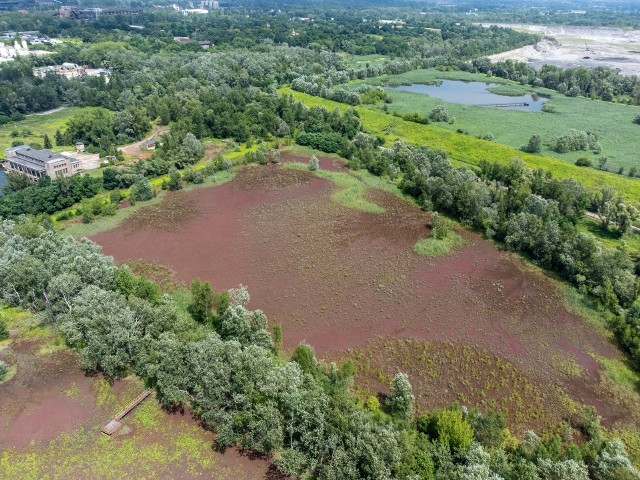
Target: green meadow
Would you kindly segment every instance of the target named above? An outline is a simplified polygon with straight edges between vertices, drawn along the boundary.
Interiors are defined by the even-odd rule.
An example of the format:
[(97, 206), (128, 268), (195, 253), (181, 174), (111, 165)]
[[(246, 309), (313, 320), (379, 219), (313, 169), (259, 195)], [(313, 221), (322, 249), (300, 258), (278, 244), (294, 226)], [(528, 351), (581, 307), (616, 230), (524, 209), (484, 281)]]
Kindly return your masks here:
[(13, 122), (0, 126), (0, 156), (4, 157), (4, 150), (9, 147), (15, 142), (20, 142), (20, 144), (38, 144), (43, 145), (43, 137), (46, 133), (50, 138), (54, 146), (51, 150), (58, 151), (69, 150), (70, 146), (56, 147), (54, 139), (55, 133), (58, 129), (62, 131), (66, 128), (67, 122), (73, 115), (83, 109), (76, 107), (69, 107), (54, 113), (43, 115), (30, 115), (24, 120)]
[[(427, 116), (436, 105), (443, 105), (456, 119), (455, 124), (438, 123), (438, 127), (454, 131), (461, 128), (473, 136), (490, 134), (494, 135), (494, 142), (517, 148), (526, 143), (533, 134), (541, 135), (544, 145), (542, 154), (573, 163), (580, 157), (588, 157), (596, 166), (599, 156), (606, 156), (608, 160), (606, 167), (616, 173), (621, 166), (626, 174), (633, 165), (640, 170), (640, 153), (637, 148), (637, 137), (640, 133), (640, 126), (632, 122), (640, 112), (640, 107), (624, 105), (578, 97), (568, 97), (548, 89), (537, 88), (483, 75), (457, 71), (441, 72), (435, 69), (413, 71), (393, 76), (385, 76), (367, 80), (372, 85), (396, 86), (410, 84), (432, 84), (440, 79), (491, 82), (500, 85), (489, 90), (496, 94), (517, 96), (534, 92), (549, 98), (545, 105), (553, 112), (536, 112), (472, 106), (446, 102), (428, 95), (387, 89), (393, 101), (387, 107), (389, 112), (404, 114), (416, 112)], [(583, 151), (560, 154), (550, 150), (548, 144), (553, 138), (566, 133), (570, 128), (596, 133), (603, 151), (599, 154)]]
[(387, 56), (381, 54), (361, 55), (353, 55), (344, 53), (343, 56), (344, 61), (347, 66), (351, 68), (365, 68), (368, 64), (373, 65), (382, 65), (388, 60)]
[[(530, 168), (543, 168), (549, 171), (557, 178), (572, 178), (591, 189), (609, 185), (629, 200), (636, 201), (640, 196), (640, 179), (623, 176), (590, 168), (578, 167), (566, 161), (547, 156), (527, 154), (513, 147), (478, 139), (472, 136), (460, 134), (434, 124), (426, 125), (410, 122), (383, 112), (374, 107), (358, 106), (356, 108), (367, 132), (384, 137), (387, 146), (398, 140), (414, 144), (424, 145), (445, 151), (454, 165), (476, 167), (483, 160), (506, 164), (515, 157), (521, 157)], [(323, 106), (331, 110), (337, 107), (344, 111), (348, 105), (293, 91), (289, 89), (281, 89), (280, 93), (291, 93), (295, 98), (310, 107)]]

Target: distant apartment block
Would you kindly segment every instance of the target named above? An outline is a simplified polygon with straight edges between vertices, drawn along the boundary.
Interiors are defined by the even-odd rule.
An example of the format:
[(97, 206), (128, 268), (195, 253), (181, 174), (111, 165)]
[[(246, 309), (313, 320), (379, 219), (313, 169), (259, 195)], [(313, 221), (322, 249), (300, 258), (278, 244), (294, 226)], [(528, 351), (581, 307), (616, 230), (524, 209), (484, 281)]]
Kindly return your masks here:
[(68, 6), (62, 6), (58, 11), (58, 15), (62, 18), (69, 18), (79, 20), (96, 20), (102, 16), (129, 14), (137, 14), (142, 12), (142, 8), (84, 8)]
[(200, 2), (200, 8), (211, 10), (212, 9), (218, 9), (219, 7), (219, 3), (218, 1), (210, 0), (204, 0)]
[(106, 69), (91, 69), (72, 63), (64, 63), (61, 65), (57, 65), (33, 68), (33, 75), (42, 78), (51, 73), (64, 76), (68, 78), (76, 78), (86, 76), (104, 77), (107, 83), (109, 80), (110, 71)]
[(34, 149), (27, 145), (22, 145), (5, 149), (5, 157), (4, 168), (9, 172), (15, 172), (25, 175), (35, 182), (42, 177), (47, 176), (53, 179), (61, 177), (67, 177), (80, 172), (94, 169), (100, 166), (99, 154), (84, 154), (77, 152), (66, 152), (56, 153), (49, 150), (40, 150)]

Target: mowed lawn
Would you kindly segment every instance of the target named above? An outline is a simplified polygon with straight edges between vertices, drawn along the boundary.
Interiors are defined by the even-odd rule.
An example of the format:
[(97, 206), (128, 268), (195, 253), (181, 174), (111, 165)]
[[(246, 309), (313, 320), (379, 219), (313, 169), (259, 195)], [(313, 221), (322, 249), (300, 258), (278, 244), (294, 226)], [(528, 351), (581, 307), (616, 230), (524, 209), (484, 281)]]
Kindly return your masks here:
[[(534, 112), (472, 106), (446, 102), (428, 95), (387, 89), (393, 101), (388, 107), (389, 112), (429, 114), (436, 105), (442, 105), (457, 119), (452, 126), (441, 122), (438, 126), (452, 131), (464, 129), (474, 136), (492, 133), (495, 142), (518, 148), (526, 142), (535, 133), (541, 136), (546, 146), (541, 154), (555, 157), (574, 164), (579, 157), (587, 156), (596, 166), (599, 156), (608, 157), (607, 167), (616, 173), (619, 167), (623, 167), (626, 174), (633, 165), (640, 170), (640, 152), (637, 148), (637, 139), (640, 134), (640, 126), (632, 122), (640, 112), (640, 107), (593, 100), (582, 97), (568, 97), (548, 89), (533, 87), (482, 75), (463, 72), (441, 72), (435, 69), (413, 71), (398, 75), (381, 77), (367, 80), (369, 84), (378, 85), (429, 84), (441, 79), (500, 83), (499, 87), (491, 89), (494, 93), (508, 95), (521, 95), (535, 92), (550, 98), (546, 103), (554, 112)], [(572, 129), (584, 130), (596, 134), (602, 147), (601, 155), (583, 151), (560, 154), (550, 150), (546, 144), (556, 137), (565, 133)], [(505, 96), (505, 103), (510, 100)]]
[[(43, 115), (30, 115), (24, 120), (17, 122), (13, 122), (0, 126), (0, 156), (4, 157), (4, 150), (12, 146), (13, 142), (20, 142), (20, 144), (38, 144), (43, 145), (43, 137), (46, 133), (49, 136), (53, 146), (52, 150), (56, 151), (69, 150), (70, 146), (56, 147), (54, 138), (56, 130), (64, 131), (68, 120), (76, 113), (82, 110), (82, 108), (76, 107), (69, 107), (54, 113)], [(18, 136), (13, 137), (11, 132), (18, 132)]]
[[(640, 179), (623, 176), (590, 168), (578, 167), (560, 159), (538, 155), (527, 154), (513, 147), (478, 139), (472, 136), (460, 134), (436, 125), (424, 125), (407, 121), (367, 106), (356, 106), (366, 132), (384, 137), (387, 145), (391, 145), (394, 141), (399, 140), (414, 144), (427, 146), (445, 151), (454, 165), (460, 166), (464, 165), (475, 167), (483, 160), (506, 164), (516, 157), (522, 158), (530, 168), (543, 168), (551, 172), (556, 178), (572, 178), (591, 189), (609, 185), (629, 200), (636, 201), (640, 198)], [(350, 106), (288, 89), (280, 89), (281, 93), (292, 93), (295, 99), (301, 101), (310, 107), (317, 106), (324, 106), (330, 110), (337, 107), (343, 110)]]

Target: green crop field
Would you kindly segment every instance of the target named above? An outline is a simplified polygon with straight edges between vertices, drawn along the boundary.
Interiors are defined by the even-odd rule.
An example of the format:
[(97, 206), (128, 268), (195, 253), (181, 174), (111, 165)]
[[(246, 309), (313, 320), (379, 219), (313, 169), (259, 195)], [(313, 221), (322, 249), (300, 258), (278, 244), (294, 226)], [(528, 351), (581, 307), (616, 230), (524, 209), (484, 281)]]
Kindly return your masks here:
[[(4, 157), (4, 150), (12, 145), (12, 143), (18, 141), (22, 144), (43, 144), (43, 135), (48, 134), (54, 146), (52, 150), (56, 151), (69, 150), (70, 146), (58, 147), (55, 146), (54, 136), (57, 129), (65, 130), (68, 119), (82, 109), (75, 107), (69, 107), (54, 113), (43, 115), (33, 115), (29, 116), (24, 120), (17, 122), (13, 122), (0, 126), (0, 156)], [(18, 132), (18, 136), (11, 136), (12, 132)]]
[[(521, 157), (530, 168), (544, 168), (558, 178), (573, 178), (592, 190), (609, 184), (628, 200), (637, 201), (640, 197), (640, 179), (627, 177), (590, 168), (582, 168), (555, 158), (524, 153), (515, 148), (483, 140), (433, 125), (424, 125), (403, 120), (371, 107), (360, 106), (356, 108), (367, 132), (384, 137), (388, 146), (397, 139), (414, 144), (424, 145), (445, 151), (454, 165), (477, 166), (482, 160), (486, 160), (506, 164), (515, 157)], [(349, 106), (287, 89), (281, 89), (281, 93), (291, 93), (295, 98), (310, 107), (317, 106), (324, 106), (330, 110), (337, 107), (343, 110)]]
[[(388, 107), (388, 111), (403, 114), (416, 112), (427, 116), (436, 105), (442, 105), (457, 119), (453, 125), (441, 123), (437, 126), (451, 130), (464, 129), (474, 136), (492, 133), (495, 142), (517, 148), (526, 143), (533, 133), (540, 135), (545, 145), (542, 154), (573, 163), (579, 158), (586, 156), (596, 165), (599, 156), (608, 157), (607, 168), (616, 172), (622, 166), (626, 174), (633, 165), (640, 170), (640, 153), (637, 149), (637, 137), (640, 133), (640, 126), (632, 122), (640, 112), (640, 107), (624, 105), (578, 97), (568, 97), (548, 89), (531, 87), (485, 75), (462, 72), (441, 72), (435, 69), (413, 71), (398, 75), (381, 77), (367, 80), (369, 84), (393, 86), (416, 83), (429, 84), (441, 79), (490, 82), (501, 84), (489, 91), (504, 95), (521, 95), (533, 92), (550, 98), (546, 103), (555, 113), (525, 111), (479, 107), (446, 102), (428, 95), (387, 89), (393, 101)], [(603, 152), (596, 154), (582, 151), (560, 154), (550, 150), (547, 144), (555, 137), (563, 134), (572, 129), (583, 130), (597, 134)]]

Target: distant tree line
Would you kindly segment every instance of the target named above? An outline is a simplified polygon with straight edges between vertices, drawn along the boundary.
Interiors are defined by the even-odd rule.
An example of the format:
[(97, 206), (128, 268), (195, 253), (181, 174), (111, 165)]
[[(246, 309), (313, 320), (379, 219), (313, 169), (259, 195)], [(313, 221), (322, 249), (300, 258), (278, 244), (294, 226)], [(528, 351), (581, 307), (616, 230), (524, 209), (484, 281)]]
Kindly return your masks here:
[(126, 266), (117, 266), (90, 241), (62, 237), (30, 218), (0, 223), (0, 295), (5, 303), (34, 311), (37, 320), (60, 330), (69, 345), (78, 351), (84, 370), (103, 373), (107, 378), (119, 378), (135, 372), (156, 389), (159, 402), (167, 408), (190, 407), (206, 426), (215, 429), (217, 449), (235, 445), (269, 456), (277, 469), (286, 475), (323, 479), (401, 479), (584, 480), (639, 479), (640, 473), (632, 465), (620, 439), (606, 440), (594, 413), (584, 410), (579, 419), (583, 442), (571, 444), (558, 435), (539, 436), (529, 431), (521, 442), (509, 435), (503, 414), (453, 407), (416, 415), (410, 379), (399, 371), (391, 381), (389, 397), (381, 403), (375, 396), (362, 401), (351, 393), (354, 369), (350, 361), (340, 365), (318, 361), (311, 347), (301, 343), (289, 358), (280, 353), (281, 328), (270, 334), (265, 313), (245, 308), (250, 296), (244, 287), (216, 293), (207, 282), (193, 281), (186, 311), (148, 279), (133, 275)]
[(638, 105), (640, 104), (640, 77), (633, 75), (622, 75), (618, 70), (606, 67), (597, 67), (593, 69), (578, 67), (565, 69), (551, 65), (545, 65), (538, 69), (530, 66), (526, 63), (510, 60), (498, 62), (492, 62), (486, 58), (474, 59), (472, 64), (476, 71), (490, 75), (515, 81), (521, 84), (548, 88), (570, 97), (582, 96), (589, 98)]

